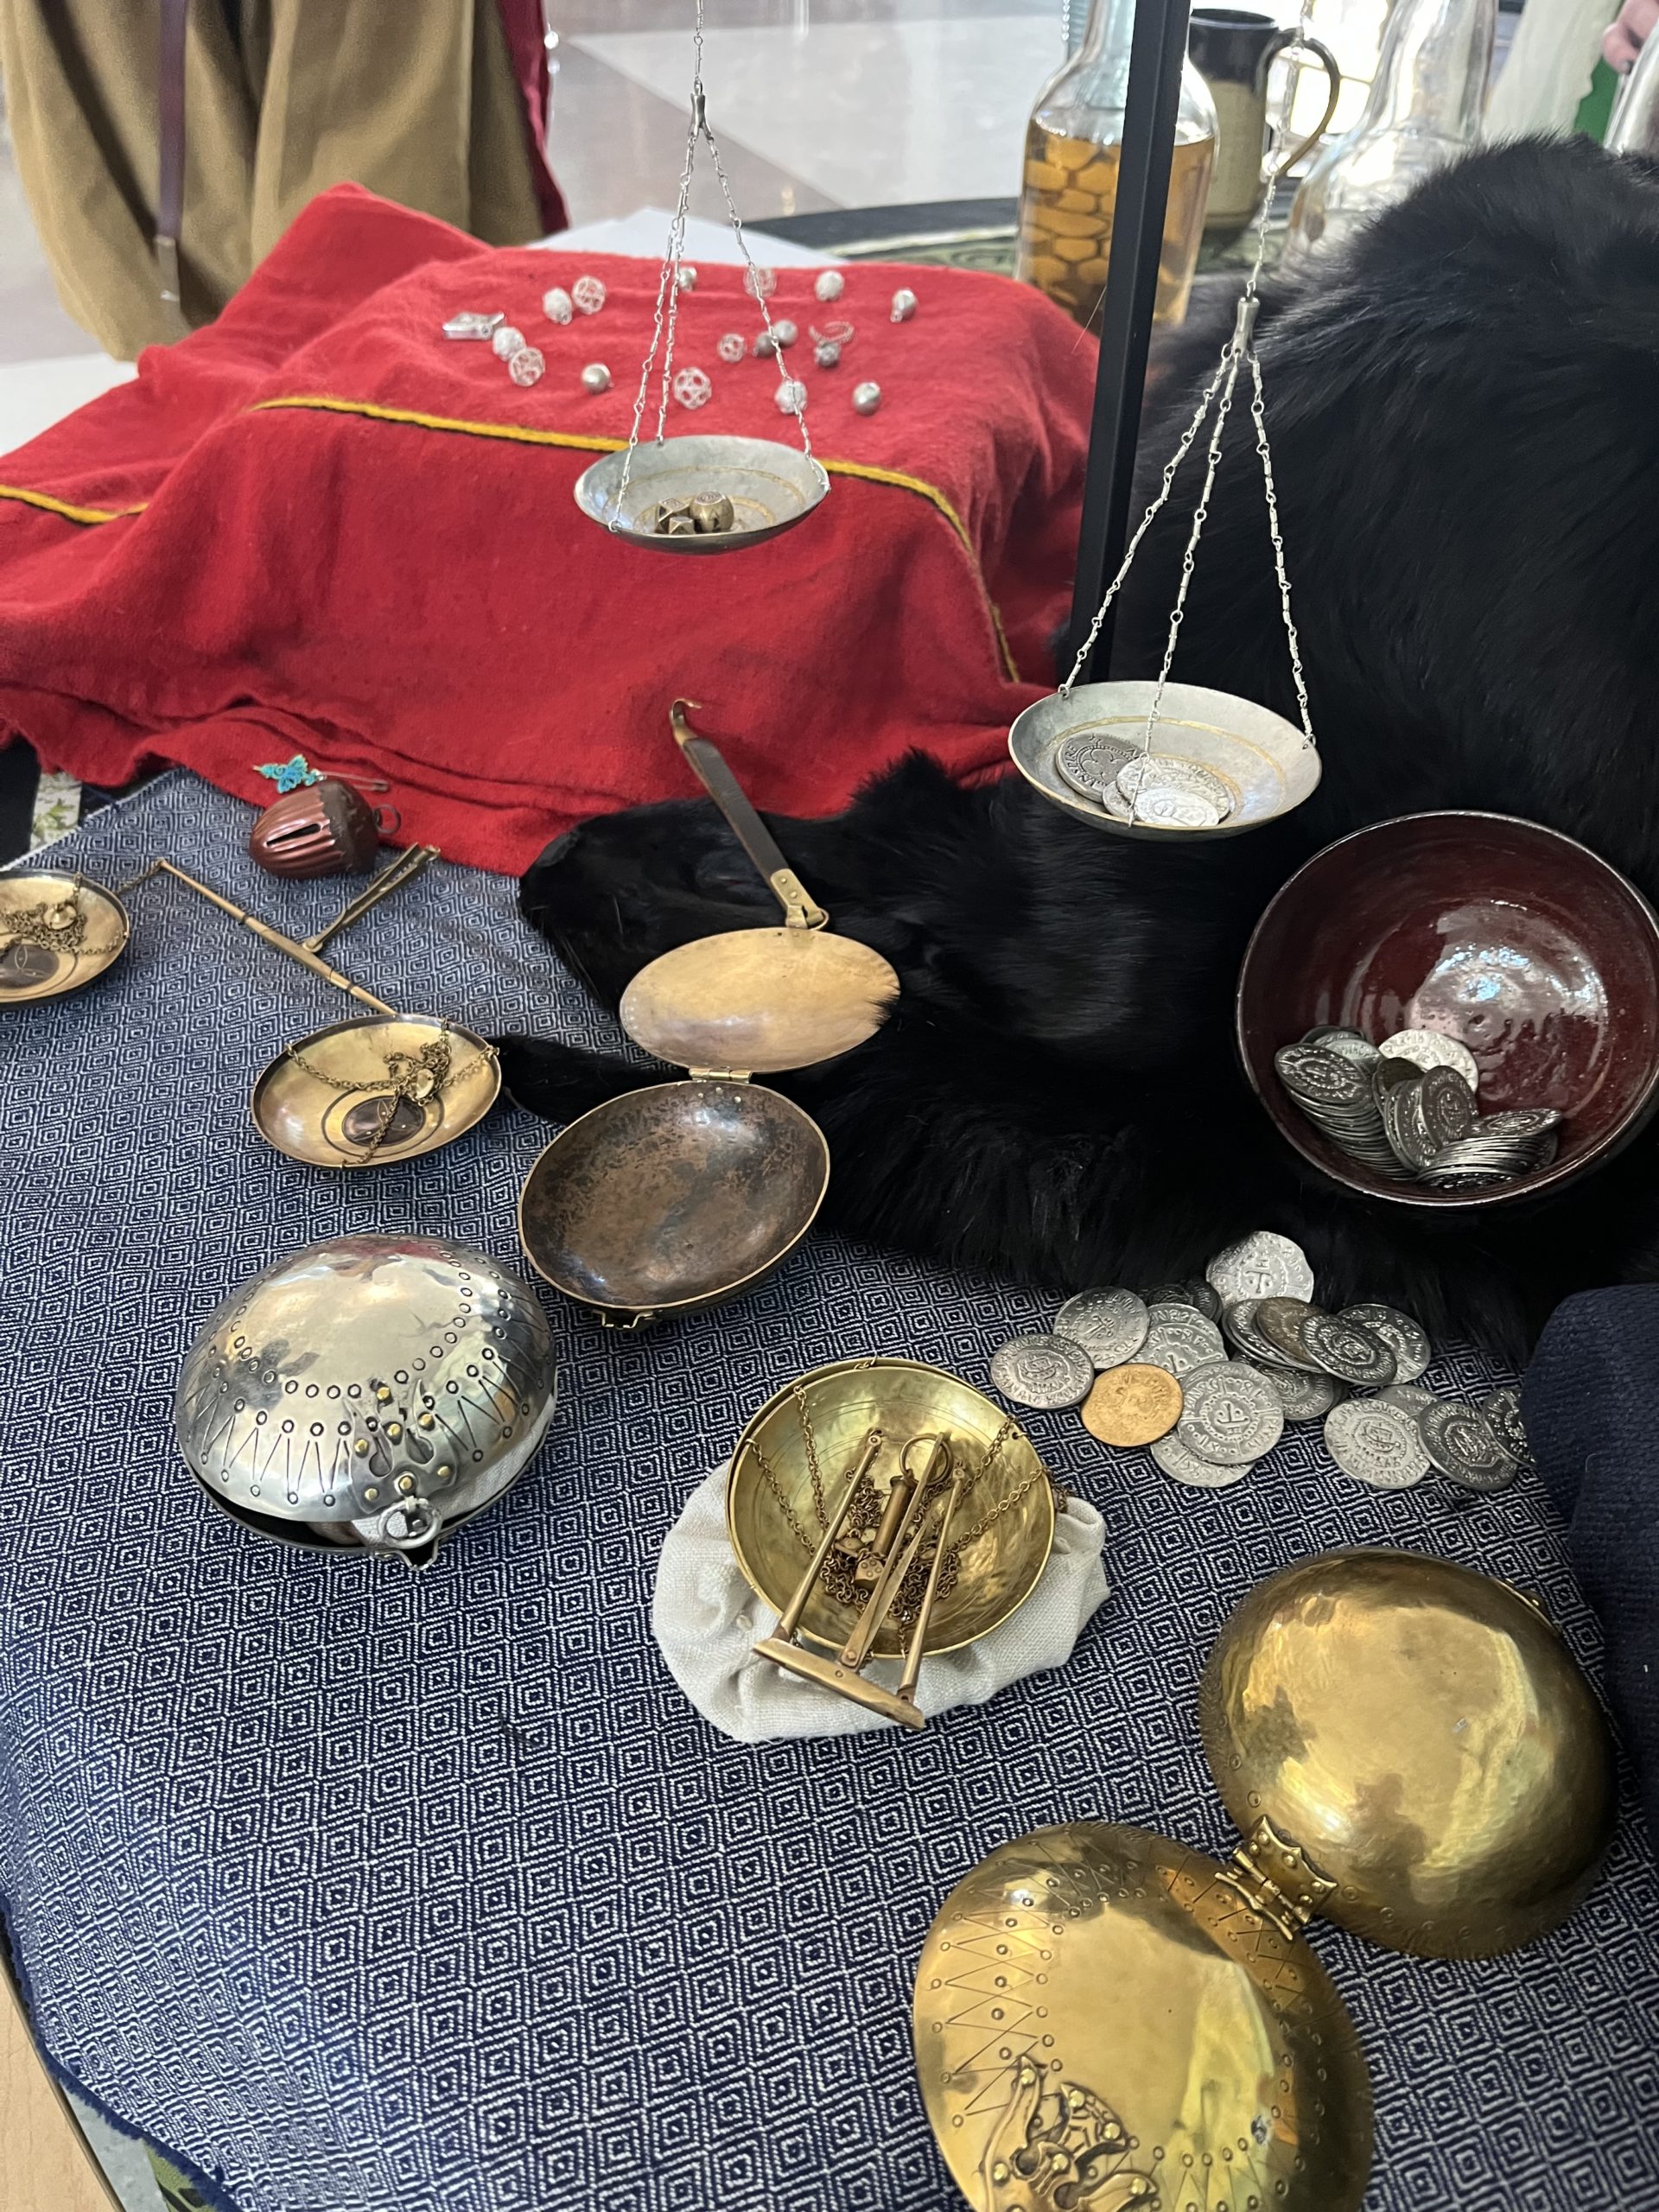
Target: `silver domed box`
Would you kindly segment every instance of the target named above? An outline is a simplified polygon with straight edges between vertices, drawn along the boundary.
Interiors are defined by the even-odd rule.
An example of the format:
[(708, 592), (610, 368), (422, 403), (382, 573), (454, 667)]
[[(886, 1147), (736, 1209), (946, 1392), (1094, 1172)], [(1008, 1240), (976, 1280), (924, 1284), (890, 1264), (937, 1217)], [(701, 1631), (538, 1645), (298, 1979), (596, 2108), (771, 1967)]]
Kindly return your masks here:
[(359, 1548), (427, 1565), (442, 1537), (509, 1489), (537, 1449), (554, 1410), (556, 1368), (547, 1318), (531, 1289), (486, 1255), (461, 1245), (415, 1237), (352, 1235), (311, 1245), (272, 1265), (232, 1294), (210, 1318), (184, 1363), (175, 1408), (178, 1444), (188, 1465), (219, 1505), (246, 1527), (314, 1548)]

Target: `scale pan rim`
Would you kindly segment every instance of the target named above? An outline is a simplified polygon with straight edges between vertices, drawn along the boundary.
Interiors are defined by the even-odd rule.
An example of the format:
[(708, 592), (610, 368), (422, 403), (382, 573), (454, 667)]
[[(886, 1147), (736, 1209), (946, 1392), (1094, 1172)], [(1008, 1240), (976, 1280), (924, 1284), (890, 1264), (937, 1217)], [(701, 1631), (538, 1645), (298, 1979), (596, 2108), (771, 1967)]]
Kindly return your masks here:
[[(1093, 827), (1122, 837), (1159, 843), (1197, 842), (1240, 836), (1286, 817), (1312, 797), (1323, 772), (1320, 757), (1300, 728), (1252, 700), (1211, 688), (1172, 683), (1165, 686), (1159, 726), (1181, 720), (1198, 724), (1223, 740), (1233, 768), (1204, 754), (1179, 755), (1216, 770), (1241, 793), (1239, 805), (1226, 822), (1211, 828), (1195, 829), (1122, 822), (1063, 780), (1054, 765), (1054, 756), (1065, 738), (1109, 721), (1144, 722), (1158, 690), (1154, 681), (1139, 679), (1077, 686), (1068, 696), (1054, 692), (1023, 710), (1009, 728), (1008, 754), (1023, 779), (1046, 798)], [(1239, 755), (1252, 772), (1245, 782), (1236, 770)]]
[(629, 475), (630, 499), (637, 488), (648, 499), (664, 496), (652, 492), (652, 480), (671, 467), (677, 484), (688, 467), (732, 473), (744, 467), (787, 483), (799, 503), (795, 511), (760, 526), (713, 534), (671, 537), (613, 522), (626, 453), (625, 446), (602, 454), (582, 472), (573, 490), (580, 512), (620, 542), (655, 551), (696, 555), (728, 553), (748, 549), (781, 535), (808, 518), (829, 495), (830, 478), (822, 464), (780, 441), (715, 434), (692, 433), (637, 446)]
[(96, 919), (113, 918), (118, 929), (118, 942), (83, 972), (79, 957), (73, 962), (69, 975), (62, 981), (49, 977), (44, 984), (0, 993), (0, 1010), (43, 1003), (84, 990), (109, 972), (124, 957), (130, 944), (131, 921), (128, 909), (116, 893), (77, 871), (14, 866), (0, 869), (0, 898), (10, 884), (40, 887), (43, 895), (55, 889), (60, 896), (82, 895), (95, 912), (87, 917), (90, 928)]

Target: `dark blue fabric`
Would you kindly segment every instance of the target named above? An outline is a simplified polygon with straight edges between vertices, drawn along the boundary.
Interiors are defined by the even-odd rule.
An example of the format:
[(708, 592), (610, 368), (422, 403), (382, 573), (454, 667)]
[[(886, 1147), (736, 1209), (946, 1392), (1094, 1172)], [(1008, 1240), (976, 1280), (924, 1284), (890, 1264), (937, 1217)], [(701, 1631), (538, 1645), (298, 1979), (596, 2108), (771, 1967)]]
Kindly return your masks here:
[[(742, 1748), (714, 1735), (677, 1693), (648, 1633), (652, 1573), (666, 1529), (752, 1410), (791, 1373), (867, 1349), (938, 1361), (982, 1383), (991, 1348), (1053, 1310), (1028, 1294), (815, 1236), (772, 1283), (730, 1309), (635, 1339), (607, 1339), (549, 1297), (563, 1360), (561, 1409), (536, 1466), (428, 1575), (266, 1543), (213, 1515), (175, 1459), (169, 1408), (184, 1350), (226, 1288), (302, 1242), (386, 1226), (466, 1238), (515, 1263), (514, 1195), (547, 1130), (508, 1107), (429, 1160), (351, 1175), (303, 1170), (264, 1148), (245, 1113), (253, 1076), (278, 1046), (344, 1013), (336, 995), (175, 887), (138, 890), (130, 961), (86, 995), (0, 1015), (0, 1204), (5, 1225), (0, 1439), (0, 1887), (52, 2056), (117, 2114), (216, 2174), (241, 2212), (945, 2212), (958, 2203), (926, 2131), (909, 2051), (910, 1978), (931, 1916), (971, 1863), (1013, 1834), (1069, 1816), (1123, 1819), (1223, 1853), (1233, 1841), (1199, 1749), (1194, 1696), (1205, 1654), (1228, 1611), (1262, 1574), (1330, 1545), (1395, 1542), (1462, 1560), (1536, 1592), (1592, 1668), (1598, 1643), (1541, 1484), (1456, 1507), (1443, 1487), (1388, 1495), (1344, 1481), (1303, 1427), (1248, 1481), (1220, 1493), (1178, 1491), (1142, 1455), (1106, 1452), (1066, 1413), (1030, 1418), (1043, 1452), (1103, 1513), (1111, 1595), (1068, 1666), (909, 1735)], [(1367, 2212), (1659, 2212), (1659, 1885), (1645, 1838), (1627, 1814), (1605, 1877), (1568, 1928), (1520, 1955), (1469, 1965), (1406, 1960), (1317, 1925), (1312, 1937), (1353, 2013), (1376, 2081), (1377, 2153)], [(397, 1004), (599, 1040), (607, 1028), (517, 919), (509, 881), (440, 869), (339, 940), (339, 962)], [(246, 809), (178, 773), (110, 810), (54, 855), (113, 882), (165, 851), (303, 935), (340, 903), (341, 885), (277, 886), (245, 861)], [(1455, 1356), (1434, 1376), (1454, 1390), (1490, 1379)]]
[(1581, 1585), (1603, 1624), (1605, 1681), (1636, 1772), (1650, 1836), (1659, 1839), (1659, 1286), (1637, 1286), (1586, 1294), (1569, 1300), (1552, 1317), (1523, 1382), (1522, 1414), (1547, 1484), (1567, 1523), (1569, 1554)]

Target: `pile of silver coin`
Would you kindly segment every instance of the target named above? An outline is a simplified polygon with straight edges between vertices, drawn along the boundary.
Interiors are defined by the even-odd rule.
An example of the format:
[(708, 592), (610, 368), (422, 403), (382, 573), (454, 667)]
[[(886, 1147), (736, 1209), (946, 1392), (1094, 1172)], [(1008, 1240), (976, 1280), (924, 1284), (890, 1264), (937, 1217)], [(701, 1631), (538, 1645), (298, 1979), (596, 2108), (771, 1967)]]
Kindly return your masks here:
[(1221, 826), (1234, 810), (1237, 797), (1223, 777), (1198, 763), (1173, 755), (1154, 754), (1105, 732), (1084, 730), (1066, 737), (1056, 749), (1055, 771), (1066, 783), (1120, 821), (1170, 829), (1201, 830)]
[(1361, 1304), (1332, 1313), (1313, 1302), (1314, 1274), (1300, 1246), (1274, 1232), (1259, 1230), (1212, 1258), (1203, 1281), (1164, 1284), (1141, 1294), (1116, 1287), (1083, 1292), (1062, 1306), (1052, 1334), (1020, 1336), (1001, 1346), (990, 1361), (993, 1385), (1014, 1404), (1053, 1409), (1083, 1405), (1101, 1374), (1132, 1364), (1157, 1368), (1178, 1383), (1169, 1430), (1147, 1446), (1164, 1473), (1186, 1486), (1216, 1490), (1239, 1481), (1277, 1445), (1287, 1424), (1323, 1420), (1325, 1446), (1341, 1472), (1375, 1489), (1407, 1490), (1433, 1471), (1464, 1491), (1499, 1491), (1534, 1463), (1512, 1385), (1491, 1392), (1478, 1407), (1439, 1397), (1418, 1383), (1433, 1357), (1428, 1336), (1411, 1316), (1382, 1304)]
[(1522, 1108), (1481, 1115), (1478, 1103), (1479, 1078), (1476, 1059), (1459, 1039), (1426, 1030), (1405, 1029), (1376, 1044), (1351, 1028), (1322, 1026), (1274, 1054), (1275, 1067), (1285, 1089), (1303, 1116), (1351, 1157), (1389, 1180), (1415, 1180), (1440, 1190), (1474, 1189), (1514, 1179), (1550, 1162), (1555, 1155), (1561, 1116), (1551, 1108)]

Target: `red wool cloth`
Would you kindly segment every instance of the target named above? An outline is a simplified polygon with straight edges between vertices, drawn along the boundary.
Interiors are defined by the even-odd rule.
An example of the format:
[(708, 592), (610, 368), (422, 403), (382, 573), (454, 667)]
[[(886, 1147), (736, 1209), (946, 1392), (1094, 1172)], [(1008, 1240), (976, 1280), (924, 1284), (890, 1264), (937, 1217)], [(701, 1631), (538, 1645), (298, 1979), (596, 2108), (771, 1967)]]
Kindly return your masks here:
[[(1094, 346), (1036, 292), (998, 277), (941, 270), (849, 266), (842, 300), (818, 303), (810, 271), (781, 271), (772, 313), (797, 322), (813, 438), (833, 487), (815, 515), (766, 546), (702, 558), (627, 546), (580, 515), (571, 493), (582, 467), (626, 439), (657, 295), (654, 266), (620, 257), (489, 248), (346, 185), (314, 201), (213, 327), (141, 356), (138, 376), (0, 462), (0, 734), (27, 736), (47, 764), (107, 788), (160, 760), (181, 762), (244, 799), (273, 796), (256, 766), (299, 753), (352, 779), (389, 782), (405, 839), (435, 842), (452, 859), (513, 873), (578, 818), (696, 789), (671, 738), (667, 707), (686, 695), (760, 806), (799, 815), (837, 810), (866, 778), (918, 746), (963, 776), (1003, 764), (1009, 720), (1052, 684), (1052, 639), (1067, 611), (1094, 368)], [(669, 429), (796, 436), (774, 404), (775, 364), (718, 359), (721, 335), (761, 327), (737, 269), (707, 267), (682, 303), (676, 361), (707, 370), (715, 396), (695, 415), (671, 404)], [(487, 344), (446, 341), (439, 326), (459, 308), (503, 311), (547, 357), (543, 379), (521, 390)], [(557, 327), (541, 311), (543, 290), (586, 274), (604, 281), (604, 308)], [(837, 370), (813, 367), (808, 327), (838, 316), (856, 327)], [(904, 282), (920, 299), (912, 321), (889, 321), (891, 293)], [(883, 386), (879, 412), (857, 415), (850, 391), (864, 378)], [(613, 390), (591, 397), (579, 375), (594, 359), (610, 365)]]

